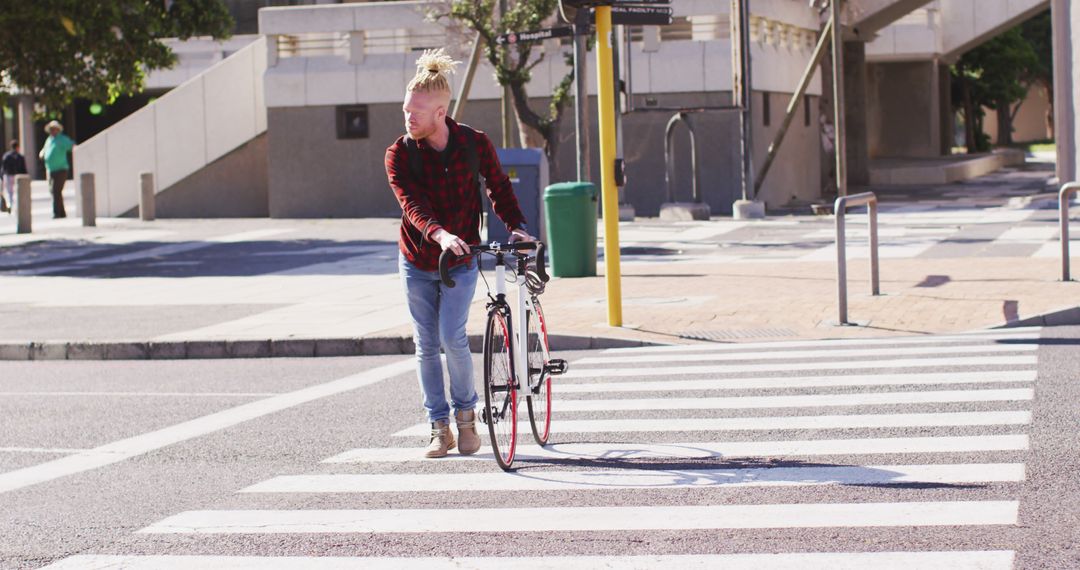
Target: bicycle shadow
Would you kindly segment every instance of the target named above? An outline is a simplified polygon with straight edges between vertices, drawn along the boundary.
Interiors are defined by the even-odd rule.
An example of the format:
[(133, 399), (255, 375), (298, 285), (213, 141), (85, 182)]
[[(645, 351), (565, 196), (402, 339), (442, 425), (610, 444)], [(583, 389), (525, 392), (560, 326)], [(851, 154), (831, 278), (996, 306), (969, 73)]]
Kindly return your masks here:
[[(567, 452), (567, 457), (549, 456), (560, 453), (559, 444), (552, 444), (545, 448), (545, 456), (520, 455), (515, 461), (515, 467), (510, 473), (514, 476), (555, 483), (572, 482), (574, 486), (597, 489), (652, 488), (723, 488), (729, 486), (776, 486), (821, 485), (922, 489), (980, 489), (989, 486), (984, 483), (918, 481), (919, 474), (881, 466), (869, 466), (764, 457), (732, 457), (711, 450), (671, 444), (673, 456), (659, 456), (654, 446), (650, 449), (636, 449), (625, 447), (591, 456), (584, 456), (578, 452)], [(569, 467), (600, 469), (605, 471), (549, 471), (549, 467)], [(627, 482), (628, 472), (632, 472), (632, 483)], [(567, 442), (560, 445), (571, 446), (575, 444)]]

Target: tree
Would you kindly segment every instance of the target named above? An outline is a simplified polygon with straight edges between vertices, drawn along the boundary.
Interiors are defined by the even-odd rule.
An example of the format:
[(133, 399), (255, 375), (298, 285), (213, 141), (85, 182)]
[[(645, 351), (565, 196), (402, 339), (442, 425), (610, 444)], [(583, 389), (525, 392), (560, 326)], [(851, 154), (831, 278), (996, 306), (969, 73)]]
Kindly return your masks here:
[(1021, 102), (1027, 94), (1030, 84), (1027, 80), (1039, 65), (1037, 54), (1017, 27), (1002, 34), (963, 55), (952, 71), (960, 85), (966, 125), (974, 125), (976, 140), (972, 141), (969, 133), (967, 144), (970, 152), (988, 150), (988, 145), (978, 140), (982, 130), (982, 106), (997, 111), (999, 137), (997, 143), (1003, 145), (1012, 143), (1012, 123), (1019, 106), (1014, 104)]
[(496, 15), (496, 0), (450, 0), (448, 13), (435, 16), (446, 16), (463, 24), (478, 34), (485, 42), (484, 55), (495, 70), (497, 83), (510, 89), (523, 147), (542, 147), (548, 159), (552, 181), (559, 178), (556, 157), (559, 139), (559, 127), (565, 106), (570, 97), (570, 88), (574, 80), (573, 67), (555, 88), (547, 109), (539, 112), (532, 109), (526, 86), (531, 79), (531, 71), (544, 60), (544, 53), (534, 54), (533, 48), (537, 45), (530, 42), (519, 42), (505, 50), (496, 44), (496, 37), (503, 33), (535, 31), (552, 18), (558, 6), (558, 0), (507, 0), (507, 10), (500, 15)]
[(1053, 56), (1052, 25), (1051, 12), (1047, 10), (1022, 24), (1020, 30), (1025, 40), (1030, 44), (1036, 55), (1036, 65), (1028, 71), (1029, 75), (1023, 79), (1029, 83), (1042, 87), (1047, 94), (1049, 105), (1046, 118), (1048, 131), (1053, 134), (1054, 124), (1053, 110), (1054, 106)]
[(17, 92), (30, 94), (49, 111), (60, 111), (78, 97), (110, 103), (122, 94), (141, 92), (147, 71), (170, 67), (176, 63), (176, 55), (159, 40), (172, 37), (186, 39), (196, 35), (209, 35), (216, 39), (228, 38), (233, 22), (222, 0), (0, 0), (0, 61), (3, 65), (1, 90), (7, 95)]

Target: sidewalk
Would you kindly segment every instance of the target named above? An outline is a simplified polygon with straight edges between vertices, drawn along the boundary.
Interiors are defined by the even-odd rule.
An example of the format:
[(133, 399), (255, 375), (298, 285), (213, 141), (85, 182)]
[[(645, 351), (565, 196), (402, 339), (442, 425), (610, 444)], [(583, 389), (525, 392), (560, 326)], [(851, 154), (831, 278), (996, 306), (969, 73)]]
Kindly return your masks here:
[[(950, 333), (1006, 325), (1080, 323), (1080, 284), (1061, 281), (1056, 205), (1045, 199), (1049, 173), (1035, 169), (1009, 170), (963, 183), (925, 188), (875, 188), (882, 203), (879, 217), (881, 296), (870, 296), (865, 213), (848, 213), (848, 318), (859, 326), (837, 326), (837, 290), (833, 219), (803, 214), (774, 215), (759, 221), (662, 222), (648, 218), (620, 224), (623, 327), (607, 327), (605, 277), (552, 280), (543, 298), (554, 350), (660, 343), (726, 342)], [(81, 228), (70, 197), (67, 220), (41, 219), (49, 200), (43, 185), (35, 184), (35, 234), (14, 235), (14, 220), (0, 218), (1, 359), (172, 358), (351, 355), (412, 352), (411, 332), (396, 271), (396, 219), (330, 220), (170, 220), (98, 219), (98, 228)], [(482, 282), (469, 322), (476, 347), (483, 326)]]

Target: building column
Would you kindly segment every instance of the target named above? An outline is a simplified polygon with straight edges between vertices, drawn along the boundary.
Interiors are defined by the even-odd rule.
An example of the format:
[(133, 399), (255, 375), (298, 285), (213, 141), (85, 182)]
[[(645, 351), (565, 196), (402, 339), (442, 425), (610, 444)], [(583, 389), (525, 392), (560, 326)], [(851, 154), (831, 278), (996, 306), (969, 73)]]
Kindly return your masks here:
[(1078, 131), (1076, 117), (1077, 108), (1080, 107), (1080, 94), (1074, 74), (1074, 63), (1080, 60), (1080, 41), (1074, 40), (1073, 33), (1080, 33), (1080, 9), (1073, 5), (1072, 0), (1052, 0), (1052, 17), (1054, 61), (1054, 130), (1057, 152), (1057, 175), (1061, 183), (1075, 181), (1077, 177), (1077, 165), (1080, 160), (1080, 154), (1077, 149)]
[(847, 145), (846, 150), (848, 183), (853, 186), (864, 186), (870, 183), (869, 166), (869, 152), (867, 116), (867, 67), (865, 51), (866, 43), (859, 41), (848, 41), (844, 43), (845, 107), (845, 129), (847, 137)]
[(17, 97), (18, 103), (17, 107), (18, 137), (21, 147), (22, 154), (25, 156), (28, 173), (32, 179), (38, 178), (40, 173), (38, 153), (37, 132), (33, 119), (34, 99), (29, 95), (22, 95)]

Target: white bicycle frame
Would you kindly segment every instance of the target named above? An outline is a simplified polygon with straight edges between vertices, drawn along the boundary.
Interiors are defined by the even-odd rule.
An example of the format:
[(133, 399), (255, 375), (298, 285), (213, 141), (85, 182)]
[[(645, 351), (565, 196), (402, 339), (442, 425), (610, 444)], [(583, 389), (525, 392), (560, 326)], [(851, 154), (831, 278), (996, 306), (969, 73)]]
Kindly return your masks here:
[[(528, 319), (533, 310), (530, 296), (526, 294), (525, 277), (514, 271), (515, 280), (513, 284), (517, 287), (517, 297), (514, 312), (516, 316), (512, 316), (510, 324), (511, 329), (508, 333), (514, 341), (512, 350), (514, 375), (517, 385), (517, 395), (519, 399), (531, 395), (530, 377), (528, 371), (527, 353), (528, 345)], [(495, 268), (496, 296), (501, 295), (505, 300), (507, 291), (506, 267), (505, 263), (498, 263)], [(521, 319), (520, 323), (516, 319)]]

